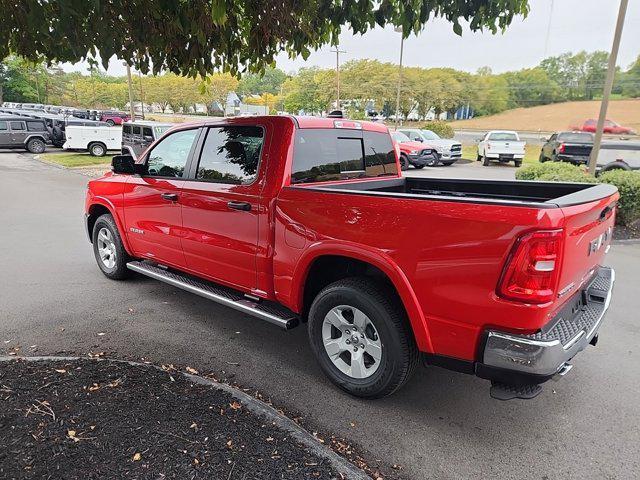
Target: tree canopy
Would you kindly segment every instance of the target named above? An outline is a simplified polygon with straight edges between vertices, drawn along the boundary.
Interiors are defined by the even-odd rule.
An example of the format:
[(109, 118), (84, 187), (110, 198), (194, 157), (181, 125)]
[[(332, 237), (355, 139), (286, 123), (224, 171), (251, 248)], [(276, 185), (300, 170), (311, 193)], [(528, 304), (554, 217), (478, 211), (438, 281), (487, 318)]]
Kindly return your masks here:
[(525, 15), (529, 12), (528, 0), (314, 0), (302, 2), (297, 0), (116, 0), (105, 1), (51, 0), (0, 0), (0, 11), (4, 14), (0, 26), (0, 59), (13, 53), (32, 61), (43, 59), (52, 62), (76, 62), (101, 56), (104, 68), (113, 55), (145, 73), (171, 72), (185, 76), (207, 75), (215, 71), (225, 71), (234, 74), (245, 71), (259, 72), (272, 63), (279, 52), (307, 58), (311, 51), (329, 43), (336, 44), (342, 28), (347, 27), (355, 33), (361, 34), (377, 26), (394, 25), (402, 28), (405, 36), (419, 32), (429, 20), (438, 17), (448, 20), (457, 34), (462, 35), (462, 21), (467, 22), (472, 31), (487, 29), (493, 32), (506, 28), (516, 15)]

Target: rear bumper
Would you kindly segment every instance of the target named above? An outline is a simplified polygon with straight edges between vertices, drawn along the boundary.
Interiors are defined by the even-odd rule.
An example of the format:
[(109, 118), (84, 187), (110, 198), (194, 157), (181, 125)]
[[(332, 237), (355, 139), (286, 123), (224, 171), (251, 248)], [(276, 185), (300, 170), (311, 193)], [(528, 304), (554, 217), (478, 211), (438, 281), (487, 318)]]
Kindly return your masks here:
[(607, 267), (600, 267), (585, 288), (570, 299), (555, 318), (539, 332), (529, 335), (517, 335), (491, 330), (486, 333), (484, 345), (481, 354), (481, 362), (475, 363), (475, 373), (480, 377), (508, 384), (524, 384), (541, 383), (558, 374), (563, 376), (571, 367), (569, 361), (590, 343), (594, 343), (610, 302), (615, 278), (614, 270)]
[(574, 155), (557, 154), (556, 158), (560, 161), (563, 161), (578, 165), (584, 164), (588, 163), (589, 158), (588, 156)]

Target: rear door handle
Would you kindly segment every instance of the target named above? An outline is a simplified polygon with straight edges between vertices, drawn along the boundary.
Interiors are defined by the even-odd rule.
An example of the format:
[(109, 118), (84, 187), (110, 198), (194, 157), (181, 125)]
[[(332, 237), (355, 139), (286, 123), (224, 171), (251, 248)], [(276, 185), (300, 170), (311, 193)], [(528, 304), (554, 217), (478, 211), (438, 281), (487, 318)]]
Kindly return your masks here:
[(165, 200), (173, 202), (177, 202), (178, 200), (178, 194), (172, 193), (163, 193), (162, 192), (161, 197)]
[(230, 200), (227, 204), (230, 209), (245, 211), (250, 211), (251, 209), (251, 204), (247, 202), (231, 201)]

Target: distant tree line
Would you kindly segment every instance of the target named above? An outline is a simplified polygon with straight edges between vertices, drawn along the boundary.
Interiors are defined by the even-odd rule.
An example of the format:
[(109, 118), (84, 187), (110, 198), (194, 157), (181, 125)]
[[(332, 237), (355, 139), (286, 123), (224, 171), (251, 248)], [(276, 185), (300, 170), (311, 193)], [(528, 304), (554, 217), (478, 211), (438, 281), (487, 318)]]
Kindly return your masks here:
[[(518, 107), (526, 107), (566, 101), (595, 99), (602, 93), (608, 57), (606, 52), (599, 51), (591, 53), (584, 52), (568, 53), (545, 59), (536, 67), (494, 75), (489, 67), (484, 67), (473, 73), (447, 68), (403, 67), (400, 113), (405, 118), (410, 115), (425, 118), (429, 112), (439, 115), (444, 112), (454, 112), (461, 107), (468, 106), (478, 115), (487, 115)], [(239, 79), (226, 73), (211, 74), (204, 78), (182, 77), (171, 73), (157, 76), (133, 76), (134, 100), (157, 105), (160, 110), (187, 113), (195, 111), (195, 104), (205, 104), (210, 114), (216, 105), (224, 106), (229, 93), (236, 92), (247, 103), (267, 106), (271, 112), (279, 111), (317, 113), (334, 108), (336, 96), (336, 71), (308, 66), (289, 76), (278, 68), (268, 68), (261, 74), (247, 73)], [(65, 72), (58, 66), (30, 62), (15, 56), (10, 56), (0, 63), (0, 99), (4, 101), (55, 104), (89, 108), (125, 108), (129, 100), (126, 77), (109, 76), (92, 65), (86, 74)], [(370, 108), (389, 116), (394, 113), (399, 71), (395, 64), (366, 59), (347, 62), (341, 66), (340, 83), (342, 105), (353, 118), (364, 117), (364, 110)], [(617, 70), (613, 93), (617, 98), (640, 98), (640, 55), (629, 68)]]

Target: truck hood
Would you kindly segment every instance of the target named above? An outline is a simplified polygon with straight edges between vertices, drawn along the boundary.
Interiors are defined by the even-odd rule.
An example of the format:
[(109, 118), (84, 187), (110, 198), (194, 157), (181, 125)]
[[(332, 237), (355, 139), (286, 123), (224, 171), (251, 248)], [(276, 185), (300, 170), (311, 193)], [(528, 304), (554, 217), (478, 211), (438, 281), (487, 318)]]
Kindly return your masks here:
[(448, 150), (450, 150), (452, 146), (457, 145), (461, 145), (461, 142), (451, 139), (444, 139), (440, 138), (442, 139), (429, 140), (428, 143), (433, 146), (439, 149)]
[(437, 148), (433, 145), (422, 142), (410, 141), (398, 143), (401, 151), (407, 153), (416, 150), (420, 151), (428, 148), (435, 149)]

